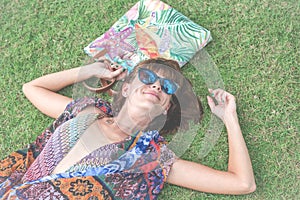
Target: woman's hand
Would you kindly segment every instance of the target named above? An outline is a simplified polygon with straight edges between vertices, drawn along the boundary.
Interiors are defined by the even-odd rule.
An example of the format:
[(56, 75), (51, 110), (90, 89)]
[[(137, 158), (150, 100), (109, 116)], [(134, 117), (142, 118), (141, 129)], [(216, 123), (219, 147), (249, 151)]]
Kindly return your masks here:
[(125, 69), (118, 65), (107, 62), (109, 61), (106, 61), (102, 62), (96, 62), (89, 65), (87, 65), (83, 67), (84, 73), (88, 73), (89, 75), (86, 77), (95, 77), (107, 80), (110, 80), (114, 78), (117, 80), (123, 79), (126, 75)]
[[(214, 114), (217, 116), (225, 123), (228, 118), (232, 117), (236, 117), (236, 108), (235, 97), (231, 94), (221, 89), (214, 89), (216, 90), (209, 89), (209, 93), (210, 92), (212, 97), (208, 96), (207, 97), (209, 106), (213, 114)], [(215, 102), (214, 100), (215, 98)]]

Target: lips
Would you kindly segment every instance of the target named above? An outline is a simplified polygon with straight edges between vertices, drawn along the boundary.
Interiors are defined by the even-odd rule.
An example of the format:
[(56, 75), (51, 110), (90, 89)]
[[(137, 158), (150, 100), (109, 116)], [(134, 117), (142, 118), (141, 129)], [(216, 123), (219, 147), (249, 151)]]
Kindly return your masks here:
[(159, 101), (160, 99), (160, 98), (158, 94), (152, 91), (147, 91), (143, 92), (143, 94), (147, 94), (155, 96)]

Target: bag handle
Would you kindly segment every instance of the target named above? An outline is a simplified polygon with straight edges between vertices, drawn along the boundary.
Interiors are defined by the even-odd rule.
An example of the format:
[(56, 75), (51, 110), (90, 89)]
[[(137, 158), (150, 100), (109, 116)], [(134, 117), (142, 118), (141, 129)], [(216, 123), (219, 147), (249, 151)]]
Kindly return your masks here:
[[(115, 84), (116, 80), (114, 77), (111, 81), (110, 79), (110, 81), (103, 79), (100, 78), (100, 82), (102, 87), (97, 87), (99, 88), (92, 87), (87, 84), (86, 81), (83, 81), (84, 88), (85, 86), (89, 91), (97, 93), (102, 93), (107, 92), (108, 94), (108, 95), (112, 96), (113, 92), (111, 89), (114, 84)], [(111, 63), (110, 61), (104, 58), (104, 56), (107, 52), (105, 49), (96, 54), (93, 58), (98, 60), (99, 61), (103, 61), (103, 62), (110, 71), (115, 71), (116, 69), (117, 68), (113, 68), (110, 63)]]

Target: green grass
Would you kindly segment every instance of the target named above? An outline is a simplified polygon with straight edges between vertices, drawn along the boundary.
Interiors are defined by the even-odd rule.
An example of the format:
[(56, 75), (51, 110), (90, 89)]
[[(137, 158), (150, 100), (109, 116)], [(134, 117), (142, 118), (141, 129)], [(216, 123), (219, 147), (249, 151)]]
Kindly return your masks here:
[[(165, 0), (172, 6), (211, 31), (214, 39), (206, 48), (218, 67), (227, 90), (236, 95), (241, 125), (252, 160), (257, 184), (257, 191), (253, 194), (241, 196), (233, 196), (206, 194), (170, 185), (166, 185), (159, 199), (295, 199), (299, 199), (300, 178), (299, 129), (299, 49), (300, 45), (299, 34), (300, 30), (299, 25), (299, 2), (295, 0), (263, 0), (259, 1), (245, 0), (216, 0), (212, 1), (184, 0)], [(37, 111), (25, 98), (21, 90), (22, 84), (45, 74), (82, 65), (87, 56), (83, 53), (83, 48), (106, 30), (136, 2), (132, 0), (128, 1), (106, 0), (99, 1), (83, 0), (57, 0), (53, 1), (21, 0), (17, 1), (3, 0), (0, 6), (0, 90), (1, 95), (0, 114), (0, 159), (12, 151), (24, 147), (34, 139), (52, 120)], [(216, 146), (204, 159), (200, 160), (196, 156), (199, 149), (199, 142), (201, 138), (196, 137), (190, 149), (184, 154), (183, 158), (200, 162), (218, 169), (226, 169), (227, 155), (227, 146), (226, 133), (222, 133)], [(206, 115), (203, 122), (202, 131), (206, 128), (209, 117), (209, 111), (204, 96), (204, 85), (195, 89), (201, 95), (205, 108)], [(194, 85), (203, 85), (202, 77), (192, 76), (196, 71), (191, 67), (185, 67), (184, 72), (193, 79)]]

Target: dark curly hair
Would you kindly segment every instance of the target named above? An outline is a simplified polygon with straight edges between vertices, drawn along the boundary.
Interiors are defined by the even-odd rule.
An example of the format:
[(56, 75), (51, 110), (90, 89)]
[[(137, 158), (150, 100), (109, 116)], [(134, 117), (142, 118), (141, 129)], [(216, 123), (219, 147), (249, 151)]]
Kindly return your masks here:
[[(203, 113), (203, 109), (199, 98), (195, 96), (194, 92), (192, 90), (192, 86), (189, 80), (184, 77), (177, 62), (173, 60), (170, 60), (162, 58), (157, 58), (153, 59), (150, 59), (143, 61), (137, 65), (131, 73), (125, 78), (124, 82), (131, 83), (136, 76), (139, 68), (141, 67), (149, 69), (164, 75), (170, 79), (175, 80), (179, 87), (176, 92), (176, 93), (172, 95), (169, 108), (166, 117), (162, 114), (156, 117), (148, 126), (147, 130), (153, 130), (158, 128), (156, 127), (161, 127), (160, 134), (174, 133), (180, 128), (184, 130), (188, 129), (190, 122), (198, 123), (202, 119)], [(115, 117), (119, 113), (126, 99), (122, 94), (121, 89), (114, 95), (113, 100), (112, 107)], [(164, 124), (160, 123), (164, 122)]]

